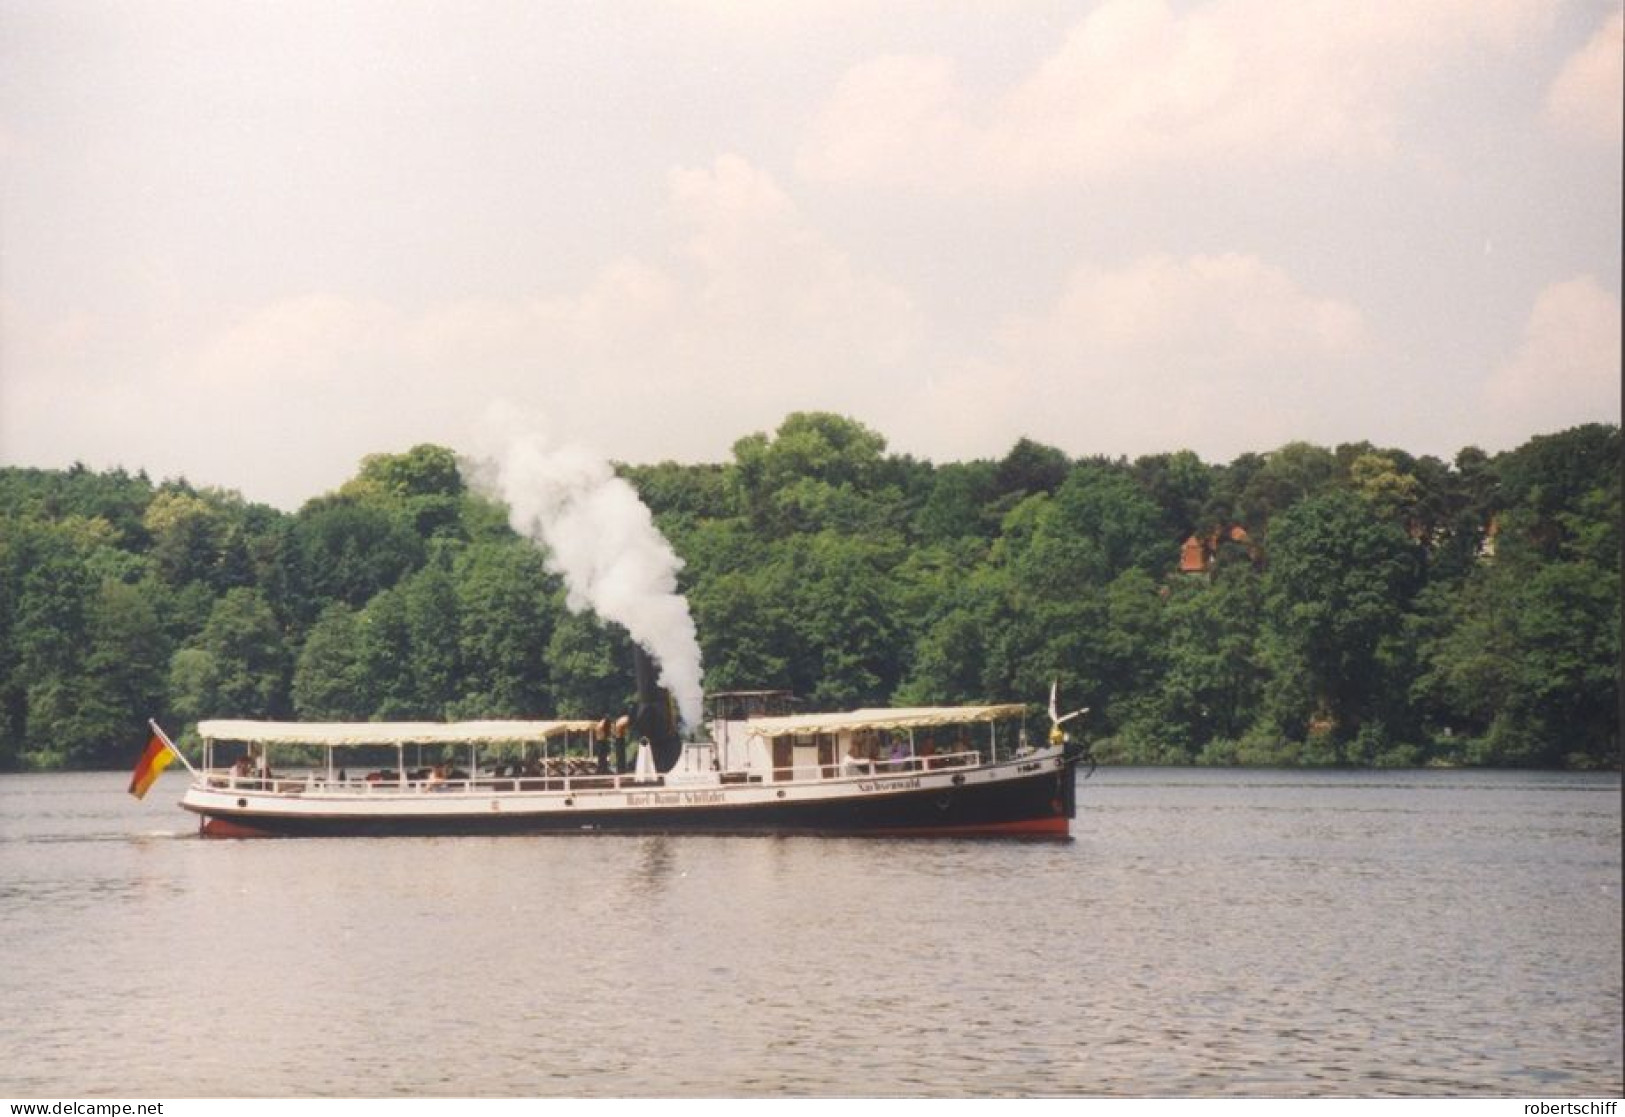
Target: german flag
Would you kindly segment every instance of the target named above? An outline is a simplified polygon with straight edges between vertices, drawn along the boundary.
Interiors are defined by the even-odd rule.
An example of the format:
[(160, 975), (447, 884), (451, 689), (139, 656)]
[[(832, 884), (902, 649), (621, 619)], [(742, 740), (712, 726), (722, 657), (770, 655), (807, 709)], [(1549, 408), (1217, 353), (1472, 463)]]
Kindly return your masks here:
[(140, 800), (162, 772), (175, 759), (175, 754), (165, 740), (155, 732), (151, 737), (147, 746), (135, 767), (129, 787), (128, 792)]

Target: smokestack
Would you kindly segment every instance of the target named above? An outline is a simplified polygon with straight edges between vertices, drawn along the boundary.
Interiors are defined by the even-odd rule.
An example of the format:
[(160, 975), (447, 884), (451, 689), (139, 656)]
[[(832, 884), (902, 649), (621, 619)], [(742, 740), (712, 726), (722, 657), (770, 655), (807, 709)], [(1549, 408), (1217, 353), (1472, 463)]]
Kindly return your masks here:
[(637, 706), (633, 716), (632, 730), (635, 737), (647, 737), (650, 742), (656, 768), (661, 774), (670, 771), (676, 764), (681, 754), (682, 744), (677, 728), (675, 711), (670, 696), (658, 683), (658, 668), (654, 661), (643, 648), (634, 642), (632, 648), (637, 690)]

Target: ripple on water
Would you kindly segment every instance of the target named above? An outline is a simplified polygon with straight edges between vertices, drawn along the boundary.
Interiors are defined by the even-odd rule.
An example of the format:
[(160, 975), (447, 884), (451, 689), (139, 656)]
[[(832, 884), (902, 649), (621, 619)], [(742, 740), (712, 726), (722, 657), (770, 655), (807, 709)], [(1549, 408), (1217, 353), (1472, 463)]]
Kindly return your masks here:
[(14, 962), (0, 973), (0, 1003), (31, 1007), (0, 1015), (0, 1046), (33, 1054), (0, 1072), (6, 1093), (312, 1096), (1377, 1096), (1619, 1094), (1621, 1083), (1618, 776), (1101, 771), (1085, 785), (1073, 843), (893, 842), (595, 836), (507, 840), (202, 842), (171, 822), (173, 807), (131, 800), (103, 777), (0, 777), (0, 931)]

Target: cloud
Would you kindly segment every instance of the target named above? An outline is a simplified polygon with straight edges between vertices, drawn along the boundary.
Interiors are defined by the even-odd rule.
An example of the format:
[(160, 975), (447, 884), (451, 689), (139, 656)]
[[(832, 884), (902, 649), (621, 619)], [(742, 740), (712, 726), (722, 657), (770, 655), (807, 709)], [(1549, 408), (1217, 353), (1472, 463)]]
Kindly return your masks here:
[(1056, 299), (1039, 313), (1009, 317), (1000, 330), (994, 352), (922, 392), (920, 417), (972, 440), (978, 427), (1021, 431), (1083, 453), (1143, 453), (1155, 448), (1191, 448), (1215, 456), (1264, 447), (1313, 429), (1344, 390), (1356, 361), (1368, 347), (1361, 311), (1344, 300), (1310, 293), (1278, 266), (1246, 254), (1181, 256), (1151, 255), (1116, 269), (1079, 267)]
[(1621, 306), (1618, 296), (1604, 289), (1592, 276), (1583, 276), (1548, 286), (1537, 296), (1518, 349), (1493, 372), (1484, 389), (1483, 404), (1489, 418), (1485, 428), (1493, 432), (1500, 446), (1516, 446), (1533, 431), (1555, 430), (1586, 422), (1618, 422), (1621, 410)]
[(843, 376), (842, 366), (809, 367), (795, 354), (808, 350), (818, 362), (829, 356), (826, 346), (859, 360), (851, 374), (865, 379), (876, 364), (891, 364), (916, 345), (921, 329), (910, 297), (882, 278), (865, 274), (822, 233), (811, 226), (769, 175), (733, 155), (706, 169), (674, 172), (671, 191), (676, 222), (683, 230), (681, 275), (696, 294), (682, 313), (685, 328), (712, 334), (718, 326), (727, 326), (732, 352), (715, 353), (727, 363), (752, 362), (754, 379), (784, 380), (772, 367), (784, 363), (784, 374), (805, 369), (824, 379)]
[(705, 167), (674, 170), (668, 183), (669, 250), (653, 259), (626, 259), (605, 267), (579, 292), (518, 302), (469, 304), (429, 314), (412, 330), (418, 362), (461, 360), (480, 383), (515, 403), (576, 415), (613, 417), (604, 427), (622, 432), (597, 450), (639, 460), (638, 442), (688, 460), (725, 458), (733, 439), (796, 408), (848, 406), (864, 394), (883, 399), (890, 372), (919, 346), (924, 330), (918, 309), (899, 287), (865, 272), (808, 221), (771, 175), (731, 154)]
[(1569, 58), (1548, 91), (1546, 109), (1548, 117), (1559, 130), (1575, 138), (1609, 144), (1619, 144), (1625, 123), (1625, 25), (1625, 13), (1615, 11), (1580, 50)]
[(1267, 164), (1380, 157), (1392, 152), (1404, 97), (1423, 79), (1480, 50), (1506, 50), (1550, 17), (1548, 0), (1434, 0), (1425, 3), (1350, 5), (1337, 0), (1213, 0), (1179, 13), (1165, 0), (1106, 0), (1070, 30), (1060, 48), (1005, 90), (978, 91), (959, 79), (948, 58), (913, 56), (880, 57), (856, 66), (844, 76), (816, 118), (798, 157), (801, 171), (813, 178), (841, 182), (896, 182), (947, 189), (1024, 188), (1152, 171), (1173, 165), (1240, 159)]
[[(866, 272), (809, 223), (771, 176), (734, 155), (704, 167), (675, 170), (669, 178), (666, 250), (608, 262), (576, 291), (442, 302), (418, 308), (331, 292), (302, 293), (218, 315), (196, 339), (153, 333), (140, 348), (113, 352), (118, 336), (98, 320), (31, 321), (13, 307), (8, 319), (6, 405), (13, 414), (40, 414), (72, 384), (82, 384), (73, 423), (107, 434), (99, 446), (161, 473), (190, 471), (259, 499), (292, 506), (344, 481), (364, 454), (427, 440), (463, 447), (476, 440), (481, 417), (494, 400), (551, 414), (571, 427), (557, 432), (615, 459), (723, 460), (738, 436), (775, 425), (792, 409), (822, 408), (875, 418), (896, 405), (897, 367), (919, 348), (924, 332), (919, 311), (901, 288)], [(0, 422), (9, 457), (51, 462), (51, 431)], [(175, 434), (175, 454), (137, 442), (139, 427)], [(107, 373), (107, 369), (146, 370), (145, 383)]]
[(317, 293), (284, 299), (245, 311), (207, 338), (201, 347), (174, 370), (192, 389), (222, 391), (271, 385), (286, 390), (308, 391), (328, 384), (366, 375), (378, 358), (389, 354), (406, 324), (400, 313), (381, 303)]

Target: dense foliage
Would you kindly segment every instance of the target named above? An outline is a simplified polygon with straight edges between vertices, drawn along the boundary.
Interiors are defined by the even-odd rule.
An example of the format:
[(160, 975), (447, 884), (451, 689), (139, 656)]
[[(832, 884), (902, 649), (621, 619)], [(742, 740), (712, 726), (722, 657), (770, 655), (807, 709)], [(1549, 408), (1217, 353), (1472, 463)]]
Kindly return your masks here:
[[(1187, 453), (1080, 462), (1024, 439), (1001, 460), (933, 464), (889, 453), (880, 435), (838, 415), (795, 414), (773, 432), (740, 439), (728, 464), (623, 466), (681, 557), (711, 689), (789, 687), (817, 707), (1043, 698), (1055, 678), (1069, 703), (1094, 707), (1085, 724), (1102, 759), (1154, 763), (1618, 765), (1620, 631), (1620, 430), (1596, 424), (1542, 437), (1496, 457), (1468, 448), (1451, 463), (1361, 444), (1327, 449), (1302, 443), (1212, 466)], [(470, 491), (451, 451), (426, 446), (366, 458), (354, 480), (289, 515), (224, 492), (117, 471), (0, 469), (0, 768), (124, 765), (141, 746), (148, 714), (181, 726), (209, 716), (334, 719), (603, 715), (624, 709), (631, 684), (627, 633), (566, 609), (563, 588), (538, 550), (509, 531), (502, 508)]]

